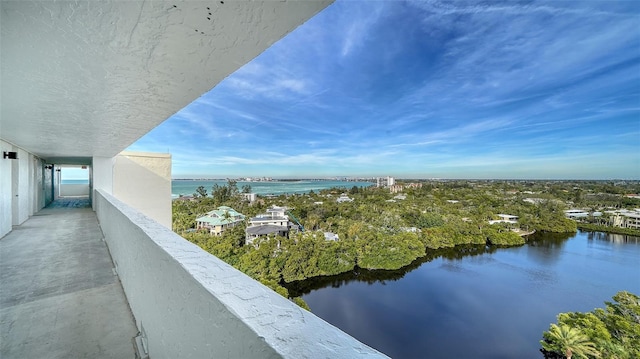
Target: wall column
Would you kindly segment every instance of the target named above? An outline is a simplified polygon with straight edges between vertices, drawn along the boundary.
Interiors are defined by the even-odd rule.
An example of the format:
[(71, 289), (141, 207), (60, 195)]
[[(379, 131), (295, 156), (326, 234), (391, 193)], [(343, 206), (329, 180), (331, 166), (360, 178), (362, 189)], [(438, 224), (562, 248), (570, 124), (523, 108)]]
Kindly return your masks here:
[[(98, 190), (102, 190), (110, 194), (113, 194), (113, 167), (114, 169), (115, 158), (109, 157), (93, 157), (90, 176), (92, 187), (91, 191)], [(96, 209), (96, 205), (94, 200), (91, 201), (94, 212)], [(92, 200), (94, 194), (95, 193), (90, 193)]]

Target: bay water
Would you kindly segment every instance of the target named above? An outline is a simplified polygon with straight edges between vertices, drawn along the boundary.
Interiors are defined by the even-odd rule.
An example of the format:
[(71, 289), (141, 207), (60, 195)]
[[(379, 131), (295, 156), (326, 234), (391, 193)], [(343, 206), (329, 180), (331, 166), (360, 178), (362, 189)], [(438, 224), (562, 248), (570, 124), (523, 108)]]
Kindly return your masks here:
[(640, 238), (594, 232), (579, 232), (574, 235), (538, 234), (524, 246), (511, 248), (479, 247), (460, 247), (432, 252), (407, 267), (397, 271), (376, 271), (358, 270), (338, 276), (313, 279), (292, 284), (289, 289), (293, 295), (301, 295), (315, 314), (367, 344), (395, 358), (468, 358), (483, 359), (516, 358), (543, 358), (539, 351), (542, 334), (561, 312), (577, 311), (585, 312), (601, 306), (619, 291), (625, 290), (640, 295)]
[[(351, 181), (323, 180), (302, 180), (298, 181), (269, 181), (253, 182), (238, 181), (237, 186), (240, 191), (245, 184), (251, 186), (252, 192), (261, 195), (301, 194), (310, 192), (311, 190), (316, 191), (337, 187), (338, 188), (350, 189), (354, 186), (361, 187), (367, 187), (375, 184), (371, 182)], [(180, 195), (187, 196), (193, 195), (199, 186), (203, 186), (209, 195), (212, 193), (212, 188), (215, 184), (222, 186), (227, 184), (227, 180), (172, 180), (172, 197), (177, 199)]]

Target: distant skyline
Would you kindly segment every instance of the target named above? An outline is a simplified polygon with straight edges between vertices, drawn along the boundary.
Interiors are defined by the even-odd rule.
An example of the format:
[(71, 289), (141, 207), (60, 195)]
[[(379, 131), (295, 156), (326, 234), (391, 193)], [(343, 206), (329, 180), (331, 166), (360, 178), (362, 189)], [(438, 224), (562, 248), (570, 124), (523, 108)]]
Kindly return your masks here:
[(368, 177), (389, 175), (400, 178), (549, 179), (640, 179), (640, 2), (553, 1), (549, 2), (465, 2), (337, 1), (129, 147), (132, 151), (172, 152), (174, 178), (201, 177), (217, 178), (266, 176), (277, 178), (304, 178), (337, 176)]

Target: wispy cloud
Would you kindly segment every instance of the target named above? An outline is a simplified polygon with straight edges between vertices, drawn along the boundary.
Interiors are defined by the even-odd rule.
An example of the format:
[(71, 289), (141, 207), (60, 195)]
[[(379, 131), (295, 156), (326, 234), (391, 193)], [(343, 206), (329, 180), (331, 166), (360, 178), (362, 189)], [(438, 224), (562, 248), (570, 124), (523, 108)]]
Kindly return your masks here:
[(169, 147), (174, 154), (174, 173), (243, 175), (380, 174), (433, 177), (554, 177), (640, 177), (640, 105), (640, 63), (639, 42), (640, 5), (633, 2), (467, 2), (454, 1), (384, 2), (337, 1), (132, 146), (140, 150), (155, 150)]

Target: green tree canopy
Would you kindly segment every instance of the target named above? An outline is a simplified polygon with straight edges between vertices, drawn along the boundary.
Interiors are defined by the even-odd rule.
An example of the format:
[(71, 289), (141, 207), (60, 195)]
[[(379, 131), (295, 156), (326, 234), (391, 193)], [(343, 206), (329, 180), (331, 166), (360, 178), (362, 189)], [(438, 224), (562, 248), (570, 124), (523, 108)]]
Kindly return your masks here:
[(605, 302), (606, 307), (596, 309), (590, 313), (571, 312), (558, 314), (558, 324), (552, 324), (549, 331), (543, 333), (542, 350), (545, 357), (551, 359), (569, 357), (567, 350), (571, 350), (571, 354), (578, 358), (590, 358), (625, 359), (640, 358), (640, 298), (636, 295), (622, 290), (613, 297), (614, 302)]

